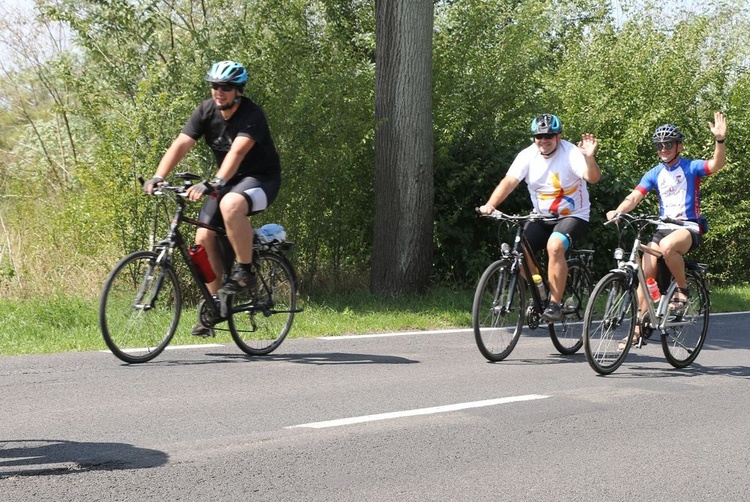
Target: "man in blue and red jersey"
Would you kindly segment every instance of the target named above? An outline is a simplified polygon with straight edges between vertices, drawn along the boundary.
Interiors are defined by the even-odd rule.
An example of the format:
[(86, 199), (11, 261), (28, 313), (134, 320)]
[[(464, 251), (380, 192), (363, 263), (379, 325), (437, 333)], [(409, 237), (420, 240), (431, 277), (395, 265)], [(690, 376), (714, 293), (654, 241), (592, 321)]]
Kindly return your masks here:
[[(661, 252), (665, 262), (676, 282), (678, 288), (671, 300), (670, 308), (679, 312), (687, 302), (688, 294), (684, 260), (683, 255), (700, 245), (702, 236), (706, 229), (705, 220), (700, 213), (700, 182), (703, 177), (715, 173), (724, 167), (726, 158), (725, 145), (727, 122), (723, 114), (716, 111), (713, 123), (708, 123), (711, 132), (715, 137), (715, 147), (713, 157), (708, 160), (694, 160), (680, 157), (683, 147), (683, 135), (678, 128), (670, 124), (659, 126), (652, 137), (660, 163), (645, 174), (635, 188), (620, 204), (616, 209), (607, 213), (607, 220), (615, 219), (618, 213), (631, 212), (651, 190), (655, 190), (659, 198), (660, 215), (684, 222), (683, 226), (666, 223), (659, 225), (648, 246)], [(656, 278), (658, 260), (653, 256), (644, 253), (643, 267), (646, 278)]]

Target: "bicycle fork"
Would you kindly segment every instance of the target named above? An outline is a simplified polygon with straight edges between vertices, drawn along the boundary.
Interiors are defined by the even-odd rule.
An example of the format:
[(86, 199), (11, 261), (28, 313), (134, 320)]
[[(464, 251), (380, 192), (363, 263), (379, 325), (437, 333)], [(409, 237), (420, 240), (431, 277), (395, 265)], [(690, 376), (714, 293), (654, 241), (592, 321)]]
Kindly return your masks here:
[[(164, 257), (165, 249), (158, 257), (150, 262), (141, 282), (141, 284), (132, 305), (135, 310), (148, 311), (154, 308), (154, 305), (157, 300), (166, 272), (166, 266), (160, 264)], [(155, 278), (155, 269), (160, 269), (158, 274)], [(145, 302), (143, 300), (145, 295), (149, 295)]]

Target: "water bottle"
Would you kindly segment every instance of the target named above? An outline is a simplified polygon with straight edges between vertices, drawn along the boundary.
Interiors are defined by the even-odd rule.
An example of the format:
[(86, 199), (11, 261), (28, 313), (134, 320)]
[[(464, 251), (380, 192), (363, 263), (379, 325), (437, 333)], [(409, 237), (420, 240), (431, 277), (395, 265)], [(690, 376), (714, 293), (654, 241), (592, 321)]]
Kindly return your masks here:
[(658, 302), (661, 298), (661, 294), (657, 282), (652, 278), (647, 278), (647, 284), (650, 295), (654, 302)]
[(209, 283), (215, 280), (216, 276), (209, 261), (205, 249), (202, 245), (198, 244), (191, 247), (188, 251), (191, 260), (198, 270), (200, 276), (204, 283)]
[(542, 278), (539, 274), (535, 274), (531, 277), (539, 293), (540, 297), (542, 301), (546, 300), (546, 292), (544, 284)]

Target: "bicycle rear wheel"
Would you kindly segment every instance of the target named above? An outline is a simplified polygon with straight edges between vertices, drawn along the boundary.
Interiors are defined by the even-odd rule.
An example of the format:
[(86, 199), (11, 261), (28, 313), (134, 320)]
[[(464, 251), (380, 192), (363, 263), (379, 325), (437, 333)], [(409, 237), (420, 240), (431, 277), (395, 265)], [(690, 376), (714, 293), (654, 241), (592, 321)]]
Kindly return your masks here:
[(556, 349), (563, 355), (570, 355), (576, 353), (582, 347), (582, 321), (592, 288), (591, 279), (587, 269), (577, 260), (569, 260), (567, 277), (564, 295), (562, 300), (563, 310), (563, 318), (561, 322), (548, 324), (550, 337)]
[(630, 349), (630, 342), (635, 328), (637, 312), (637, 295), (633, 295), (627, 280), (621, 273), (613, 272), (608, 274), (595, 286), (585, 312), (583, 323), (583, 337), (586, 356), (591, 367), (600, 374), (609, 374), (613, 372), (623, 363)]
[(482, 275), (477, 286), (472, 307), (472, 324), (477, 345), (481, 353), (490, 361), (501, 361), (511, 353), (518, 341), (521, 333), (524, 317), (525, 294), (519, 274), (511, 272), (513, 262), (509, 260), (500, 260), (491, 264)]
[(710, 303), (710, 298), (703, 281), (696, 271), (687, 270), (687, 283), (691, 295), (686, 305), (682, 315), (674, 319), (675, 322), (683, 322), (683, 325), (668, 328), (661, 338), (662, 347), (665, 357), (670, 364), (677, 368), (683, 368), (691, 364), (699, 354), (705, 341), (709, 319)]
[(151, 360), (164, 350), (174, 335), (178, 324), (182, 305), (181, 292), (175, 272), (170, 266), (157, 263), (157, 254), (150, 251), (139, 251), (124, 257), (115, 267), (106, 280), (100, 297), (99, 322), (103, 337), (108, 347), (115, 356), (128, 363), (141, 363)]
[(266, 355), (275, 350), (283, 341), (290, 330), (297, 307), (297, 283), (293, 269), (285, 257), (271, 251), (260, 251), (256, 258), (257, 293), (253, 295), (247, 292), (236, 294), (228, 298), (229, 306), (228, 326), (233, 339), (240, 349), (251, 355)]

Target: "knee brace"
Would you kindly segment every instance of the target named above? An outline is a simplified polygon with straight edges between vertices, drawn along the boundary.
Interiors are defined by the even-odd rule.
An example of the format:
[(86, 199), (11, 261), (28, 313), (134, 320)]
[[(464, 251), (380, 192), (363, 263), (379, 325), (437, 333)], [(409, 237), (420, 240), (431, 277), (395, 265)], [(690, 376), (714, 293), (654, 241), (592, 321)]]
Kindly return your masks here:
[(569, 236), (556, 231), (555, 231), (551, 234), (550, 238), (554, 237), (562, 241), (562, 242), (566, 251), (570, 248), (571, 242)]

